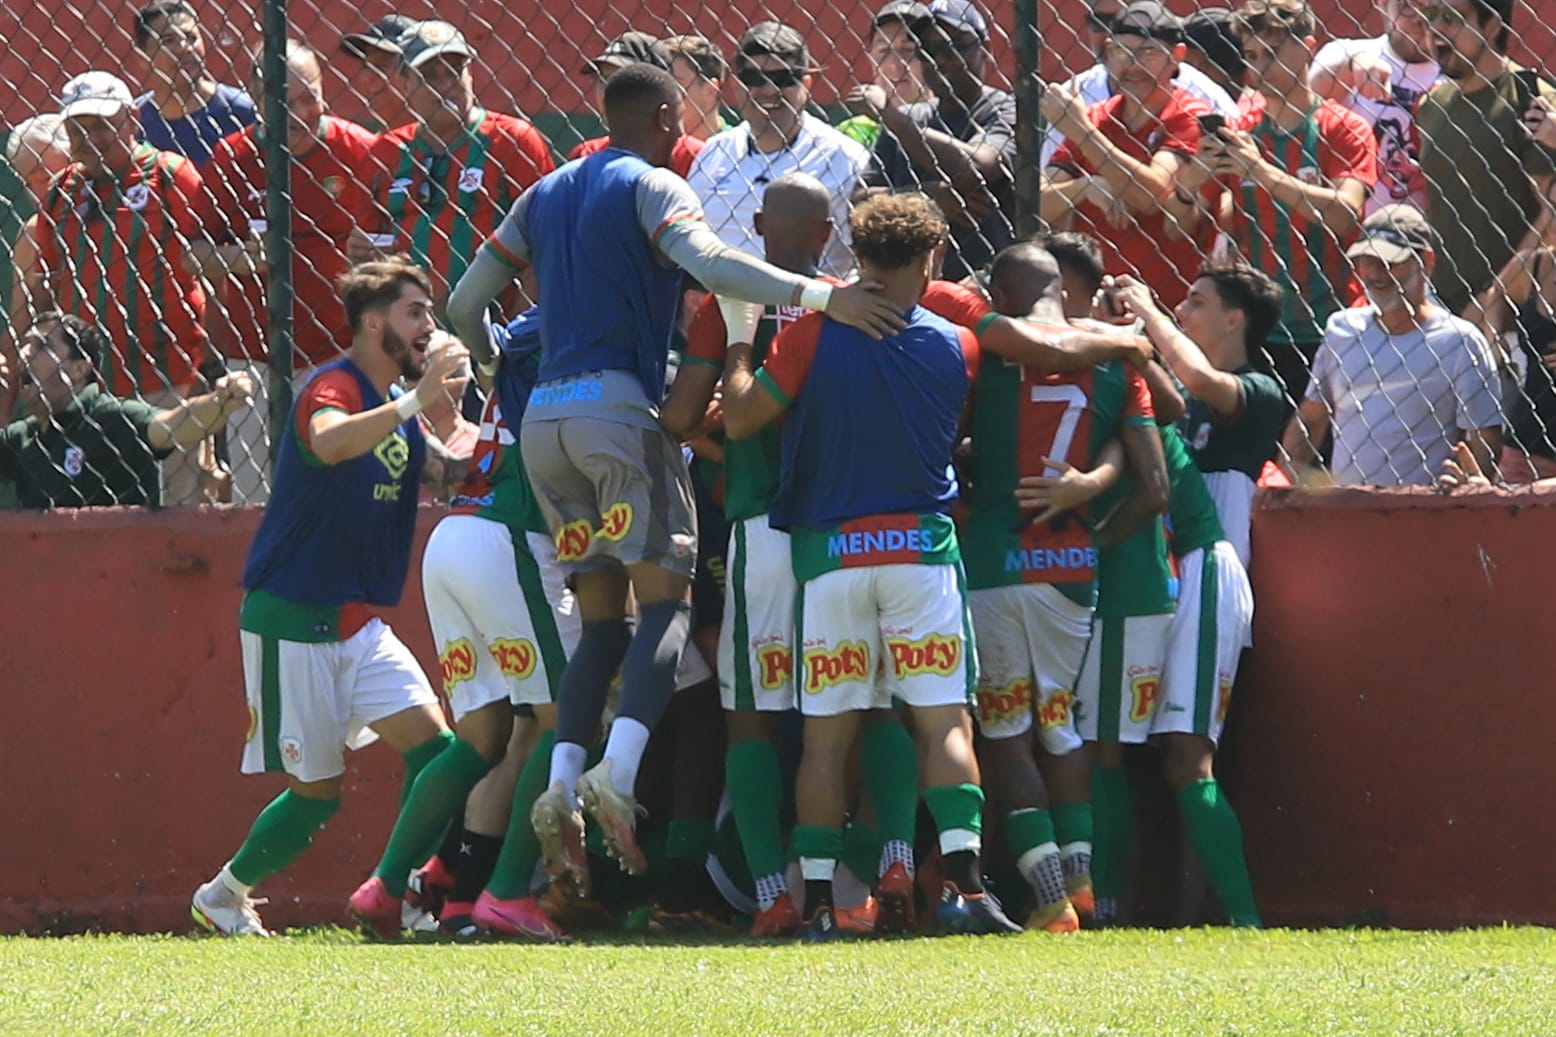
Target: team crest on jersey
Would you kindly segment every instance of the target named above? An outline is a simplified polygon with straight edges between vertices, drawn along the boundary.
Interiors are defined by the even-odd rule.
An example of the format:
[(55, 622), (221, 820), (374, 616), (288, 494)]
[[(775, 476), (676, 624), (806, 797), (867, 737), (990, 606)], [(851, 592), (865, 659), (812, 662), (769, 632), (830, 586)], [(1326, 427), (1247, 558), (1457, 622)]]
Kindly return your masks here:
[(84, 467), (84, 453), (79, 447), (71, 446), (65, 451), (62, 465), (66, 474), (72, 477), (80, 475)]
[(143, 184), (134, 184), (126, 191), (125, 198), (127, 206), (132, 210), (139, 211), (146, 207), (150, 199), (150, 189)]
[(1303, 166), (1298, 169), (1295, 174), (1298, 179), (1305, 184), (1312, 185), (1317, 185), (1321, 183), (1323, 179), (1319, 169), (1315, 166)]
[(321, 188), (331, 199), (338, 199), (344, 188), (344, 179), (338, 176), (327, 176), (321, 182)]
[(1208, 422), (1203, 422), (1196, 430), (1193, 439), (1193, 446), (1196, 451), (1203, 450), (1207, 447), (1211, 433), (1211, 424)]
[(463, 192), (474, 192), (481, 189), (484, 177), (484, 170), (480, 168), (469, 168), (462, 171), (459, 178), (458, 189)]

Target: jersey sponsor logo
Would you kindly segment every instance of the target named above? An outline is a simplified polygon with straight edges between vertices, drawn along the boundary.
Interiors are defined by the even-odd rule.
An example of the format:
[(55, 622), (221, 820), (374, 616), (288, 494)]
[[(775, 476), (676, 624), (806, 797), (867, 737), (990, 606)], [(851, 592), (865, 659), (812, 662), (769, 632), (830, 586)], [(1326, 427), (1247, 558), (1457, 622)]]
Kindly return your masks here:
[(566, 563), (581, 561), (587, 553), (594, 533), (590, 521), (581, 519), (563, 525), (555, 535), (554, 540), (556, 547), (558, 561)]
[(258, 728), (259, 718), (258, 713), (253, 705), (248, 705), (248, 720), (246, 732), (244, 739), (245, 743), (252, 740)]
[(473, 645), (468, 638), (461, 638), (447, 645), (440, 654), (440, 664), (444, 693), (446, 697), (452, 697), (454, 689), (459, 684), (474, 678), (477, 665), (477, 656)]
[(867, 680), (871, 674), (868, 646), (862, 641), (845, 641), (830, 649), (824, 646), (806, 649), (804, 653), (805, 681), (805, 691), (809, 694), (817, 694), (829, 687), (842, 683)]
[(957, 671), (962, 657), (962, 640), (960, 636), (946, 637), (934, 634), (912, 641), (901, 638), (887, 638), (886, 644), (891, 661), (893, 675), (897, 678), (929, 674), (949, 676)]
[(1073, 692), (1067, 689), (1060, 689), (1049, 695), (1037, 708), (1037, 720), (1039, 727), (1045, 730), (1054, 730), (1070, 726), (1073, 721), (1071, 707), (1075, 700)]
[(1006, 572), (1095, 569), (1097, 565), (1096, 550), (1092, 547), (1071, 547), (1067, 548), (1039, 548), (1010, 550), (1006, 552), (1005, 567)]
[(895, 529), (853, 531), (834, 534), (828, 538), (828, 557), (833, 558), (907, 552), (924, 552), (932, 547), (924, 531), (918, 528), (905, 530)]
[(628, 502), (618, 502), (605, 511), (597, 534), (601, 539), (617, 542), (622, 541), (632, 527), (633, 517), (633, 509)]
[(150, 190), (145, 184), (135, 184), (128, 188), (125, 194), (126, 205), (132, 210), (139, 211), (144, 209), (150, 201)]
[(1233, 681), (1224, 677), (1218, 681), (1218, 698), (1216, 710), (1216, 721), (1218, 725), (1225, 723), (1233, 690)]
[(1019, 678), (999, 687), (980, 685), (977, 690), (977, 698), (980, 724), (986, 727), (997, 727), (1011, 722), (1028, 714), (1032, 710), (1033, 692), (1033, 681), (1027, 678)]
[(1135, 723), (1142, 723), (1150, 719), (1155, 712), (1159, 696), (1161, 680), (1160, 675), (1147, 671), (1128, 677), (1131, 694), (1131, 706), (1128, 718)]
[(529, 400), (529, 407), (546, 407), (569, 403), (585, 401), (596, 401), (604, 398), (603, 382), (597, 379), (585, 379), (558, 384), (538, 386), (532, 390)]
[(409, 442), (403, 432), (397, 431), (378, 443), (373, 452), (374, 456), (383, 466), (389, 482), (375, 484), (373, 494), (374, 501), (399, 501), (402, 488), (401, 480), (409, 464), (410, 454)]
[(758, 648), (756, 654), (758, 665), (760, 686), (766, 690), (775, 690), (793, 682), (793, 655), (789, 648), (782, 644), (768, 644)]
[(464, 192), (474, 192), (481, 189), (484, 177), (484, 170), (480, 168), (468, 168), (461, 171), (458, 183), (458, 190)]
[(490, 651), (500, 670), (505, 676), (516, 679), (527, 679), (535, 672), (538, 655), (534, 643), (526, 638), (508, 639), (497, 638), (493, 640), (490, 646)]
[(71, 446), (66, 449), (63, 458), (62, 467), (66, 474), (72, 477), (78, 476), (82, 472), (84, 465), (84, 453), (79, 447)]

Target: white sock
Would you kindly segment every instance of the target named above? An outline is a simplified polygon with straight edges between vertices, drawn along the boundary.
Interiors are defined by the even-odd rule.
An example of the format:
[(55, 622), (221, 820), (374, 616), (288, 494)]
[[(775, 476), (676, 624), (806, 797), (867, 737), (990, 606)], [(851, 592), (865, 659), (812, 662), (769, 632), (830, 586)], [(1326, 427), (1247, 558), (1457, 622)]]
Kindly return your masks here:
[(246, 897), (251, 891), (253, 887), (241, 883), (230, 871), (230, 862), (219, 871), (217, 878), (218, 883), (235, 897), (240, 898)]
[(587, 758), (587, 751), (585, 747), (576, 743), (557, 741), (553, 747), (548, 788), (560, 780), (571, 804), (576, 798), (575, 786), (578, 778), (583, 772)]
[(611, 775), (612, 784), (619, 793), (629, 797), (633, 796), (637, 775), (651, 732), (644, 724), (632, 718), (618, 717), (612, 723), (604, 757), (612, 762)]

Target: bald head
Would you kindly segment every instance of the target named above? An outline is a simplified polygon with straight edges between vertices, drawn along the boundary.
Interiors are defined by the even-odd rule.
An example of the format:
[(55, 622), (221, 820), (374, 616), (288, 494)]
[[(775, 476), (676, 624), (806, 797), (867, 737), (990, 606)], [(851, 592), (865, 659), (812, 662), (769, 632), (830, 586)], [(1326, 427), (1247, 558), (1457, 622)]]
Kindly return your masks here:
[(831, 194), (816, 177), (801, 172), (791, 172), (772, 181), (764, 191), (761, 210), (755, 215), (755, 229), (764, 238), (766, 259), (773, 264), (798, 273), (813, 273), (832, 233)]
[(995, 309), (1006, 316), (1023, 317), (1031, 314), (1041, 301), (1046, 301), (1057, 307), (1061, 302), (1061, 281), (1058, 263), (1048, 250), (1030, 241), (1008, 246), (996, 256), (990, 268), (990, 295)]

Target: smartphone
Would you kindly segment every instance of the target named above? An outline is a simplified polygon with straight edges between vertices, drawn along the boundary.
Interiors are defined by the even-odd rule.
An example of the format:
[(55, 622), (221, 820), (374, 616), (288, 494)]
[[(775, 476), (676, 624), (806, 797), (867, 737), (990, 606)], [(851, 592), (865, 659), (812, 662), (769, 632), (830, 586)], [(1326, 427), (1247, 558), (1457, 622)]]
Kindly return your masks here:
[(1208, 113), (1197, 116), (1197, 119), (1201, 136), (1207, 136), (1216, 134), (1225, 127), (1226, 119), (1225, 115), (1220, 113)]

